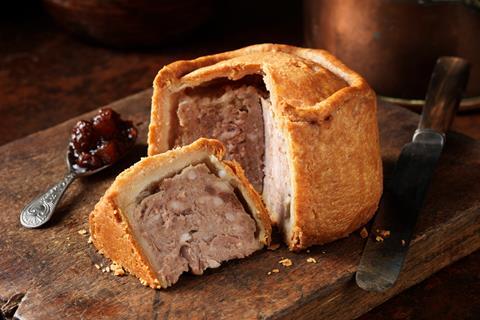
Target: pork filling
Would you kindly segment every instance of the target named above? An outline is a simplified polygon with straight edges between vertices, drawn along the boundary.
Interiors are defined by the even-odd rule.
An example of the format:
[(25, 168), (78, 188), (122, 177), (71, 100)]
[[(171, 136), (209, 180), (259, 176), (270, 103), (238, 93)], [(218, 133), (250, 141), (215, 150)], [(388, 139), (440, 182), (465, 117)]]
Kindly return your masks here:
[(239, 87), (226, 87), (220, 97), (213, 94), (184, 94), (180, 97), (177, 111), (178, 125), (176, 134), (175, 145), (181, 146), (189, 144), (201, 137), (214, 138), (223, 142), (227, 149), (226, 159), (234, 159), (240, 163), (250, 181), (257, 191), (261, 192), (263, 184), (263, 164), (265, 144), (264, 137), (264, 128), (262, 116), (261, 93), (256, 87), (249, 85), (244, 85)]
[(234, 159), (241, 164), (249, 180), (257, 191), (261, 194), (274, 222), (288, 234), (291, 223), (290, 218), (291, 188), (288, 158), (288, 147), (283, 133), (275, 116), (266, 90), (256, 83), (243, 83), (232, 82), (231, 85), (203, 87), (196, 91), (182, 94), (179, 98), (179, 102), (177, 111), (178, 125), (175, 137), (175, 145), (186, 145), (201, 137), (215, 138), (223, 142), (227, 148), (227, 159)]
[(237, 197), (234, 188), (227, 182), (213, 174), (205, 164), (201, 163), (184, 169), (175, 176), (161, 180), (157, 185), (150, 189), (152, 193), (140, 200), (133, 213), (132, 226), (136, 232), (142, 238), (143, 246), (150, 261), (160, 277), (170, 285), (176, 282), (182, 273), (189, 270), (195, 274), (202, 274), (205, 269), (218, 267), (222, 261), (248, 256), (262, 246), (255, 237), (256, 229), (256, 224)]

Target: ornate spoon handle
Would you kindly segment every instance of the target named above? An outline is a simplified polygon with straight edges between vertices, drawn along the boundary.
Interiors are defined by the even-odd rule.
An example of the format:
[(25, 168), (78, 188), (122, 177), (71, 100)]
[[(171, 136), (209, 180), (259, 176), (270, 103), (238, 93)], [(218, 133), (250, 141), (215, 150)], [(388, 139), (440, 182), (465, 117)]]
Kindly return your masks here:
[(23, 209), (20, 215), (20, 221), (23, 226), (27, 228), (36, 228), (41, 226), (47, 222), (51, 217), (58, 203), (65, 191), (72, 181), (76, 178), (76, 174), (70, 171), (62, 180), (62, 181), (52, 187), (45, 193), (36, 198)]

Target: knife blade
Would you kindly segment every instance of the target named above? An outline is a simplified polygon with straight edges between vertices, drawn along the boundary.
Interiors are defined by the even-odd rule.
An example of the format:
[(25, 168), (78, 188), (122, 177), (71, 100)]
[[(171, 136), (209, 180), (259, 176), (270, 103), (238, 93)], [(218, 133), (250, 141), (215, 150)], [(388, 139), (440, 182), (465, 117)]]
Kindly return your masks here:
[(418, 216), (421, 210), (430, 181), (442, 152), (445, 141), (445, 134), (452, 122), (468, 80), (469, 70), (469, 65), (466, 60), (456, 57), (441, 57), (437, 61), (430, 80), (425, 103), (418, 127), (413, 136), (412, 141), (404, 146), (397, 161), (391, 178), (387, 181), (371, 231), (366, 243), (356, 274), (356, 282), (359, 287), (367, 291), (382, 292), (390, 288), (395, 284), (403, 265), (415, 227)]

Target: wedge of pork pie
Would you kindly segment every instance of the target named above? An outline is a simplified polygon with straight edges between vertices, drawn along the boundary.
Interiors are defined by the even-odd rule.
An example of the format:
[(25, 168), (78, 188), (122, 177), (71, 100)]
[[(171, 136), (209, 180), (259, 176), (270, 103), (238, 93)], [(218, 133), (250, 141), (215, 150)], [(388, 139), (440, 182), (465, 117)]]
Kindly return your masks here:
[(165, 153), (145, 158), (120, 174), (95, 207), (89, 218), (90, 231), (93, 243), (100, 252), (139, 278), (141, 282), (155, 288), (165, 288), (175, 283), (183, 272), (190, 271), (195, 274), (202, 274), (206, 268), (216, 268), (224, 261), (245, 257), (269, 244), (271, 232), (270, 220), (259, 195), (247, 180), (241, 167), (235, 161), (222, 161), (225, 151), (224, 146), (218, 140), (200, 139), (189, 145), (174, 149)]
[(263, 44), (186, 61), (179, 61), (166, 66), (160, 70), (154, 82), (148, 150), (150, 156), (172, 148), (190, 143), (199, 137), (217, 138), (227, 146), (226, 159), (234, 159), (241, 164), (252, 184), (262, 196), (273, 222), (282, 231), (286, 242), (292, 250), (299, 250), (314, 244), (322, 244), (346, 236), (366, 223), (375, 212), (382, 192), (382, 169), (376, 113), (376, 97), (364, 79), (349, 69), (329, 53), (322, 50), (307, 49), (283, 45)]

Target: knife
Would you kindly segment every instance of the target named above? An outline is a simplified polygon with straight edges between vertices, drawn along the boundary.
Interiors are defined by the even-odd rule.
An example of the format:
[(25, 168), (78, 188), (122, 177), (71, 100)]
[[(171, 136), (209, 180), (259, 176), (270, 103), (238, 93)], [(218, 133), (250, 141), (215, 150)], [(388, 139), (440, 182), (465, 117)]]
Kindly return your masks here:
[(428, 187), (436, 165), (440, 157), (445, 141), (445, 132), (449, 129), (459, 104), (463, 92), (467, 84), (470, 66), (466, 60), (456, 57), (441, 57), (437, 61), (431, 77), (422, 113), (418, 127), (413, 136), (412, 141), (403, 147), (390, 180), (386, 183), (384, 192), (369, 236), (366, 243), (356, 274), (356, 282), (359, 287), (368, 291), (383, 292), (394, 285), (402, 268), (418, 216), (421, 210)]

